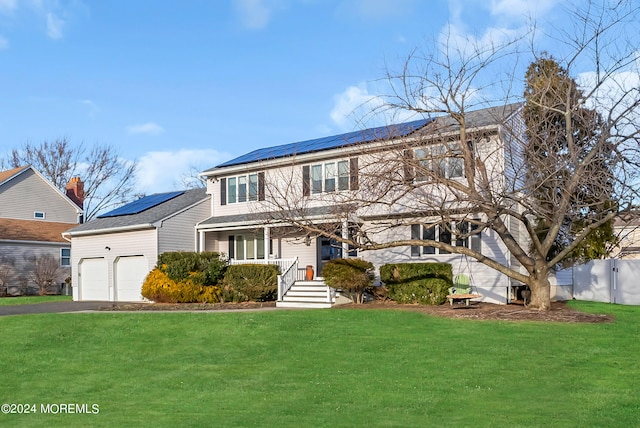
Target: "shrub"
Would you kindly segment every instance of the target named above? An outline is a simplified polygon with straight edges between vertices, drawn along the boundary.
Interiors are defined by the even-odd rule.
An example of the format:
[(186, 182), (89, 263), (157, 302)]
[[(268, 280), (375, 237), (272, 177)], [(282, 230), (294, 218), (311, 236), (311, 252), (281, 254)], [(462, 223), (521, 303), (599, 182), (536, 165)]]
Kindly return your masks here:
[(399, 303), (441, 304), (445, 302), (448, 292), (448, 288), (452, 286), (452, 269), (450, 264), (446, 263), (405, 263), (401, 264), (391, 264), (383, 265), (380, 269), (380, 277), (382, 282), (387, 286), (388, 292), (388, 297)]
[(279, 269), (277, 265), (268, 265), (247, 264), (228, 266), (225, 273), (221, 291), (223, 301), (272, 301), (277, 299), (277, 277), (279, 273)]
[(326, 263), (322, 270), (322, 275), (327, 285), (334, 288), (343, 290), (349, 293), (355, 303), (362, 303), (365, 289), (371, 286), (374, 278), (373, 271), (374, 267), (372, 263), (359, 259), (335, 259)]
[(192, 252), (165, 252), (160, 255), (156, 267), (165, 272), (170, 279), (176, 282), (185, 281), (190, 278), (194, 284), (205, 285), (215, 285), (219, 283), (223, 277), (226, 267), (226, 260), (219, 253), (213, 252), (204, 252), (200, 253)]
[(155, 302), (164, 303), (219, 303), (220, 287), (211, 285), (203, 285), (199, 284), (200, 278), (196, 278), (202, 273), (197, 272), (183, 281), (174, 281), (164, 272), (160, 269), (154, 268), (147, 276), (143, 284), (141, 292), (142, 296)]

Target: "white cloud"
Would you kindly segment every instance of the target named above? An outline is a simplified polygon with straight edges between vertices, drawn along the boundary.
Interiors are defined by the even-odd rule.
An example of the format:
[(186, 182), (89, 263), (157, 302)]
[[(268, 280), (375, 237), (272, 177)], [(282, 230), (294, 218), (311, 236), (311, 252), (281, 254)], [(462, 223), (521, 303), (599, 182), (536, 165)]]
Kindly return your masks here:
[(379, 97), (369, 94), (366, 85), (361, 83), (357, 86), (350, 86), (343, 92), (334, 96), (334, 106), (330, 113), (330, 116), (334, 123), (344, 130), (350, 130), (354, 128), (357, 123), (361, 121), (363, 117), (370, 115), (375, 109), (381, 107), (383, 102)]
[(0, 13), (9, 14), (16, 10), (17, 8), (17, 0), (0, 0)]
[(157, 124), (153, 122), (149, 122), (142, 124), (138, 124), (127, 127), (127, 132), (131, 134), (159, 135), (165, 132), (164, 128)]
[(490, 53), (493, 47), (498, 47), (525, 35), (528, 29), (524, 27), (511, 29), (503, 27), (489, 27), (485, 29), (484, 33), (478, 36), (466, 32), (464, 26), (460, 24), (448, 24), (439, 35), (439, 44), (448, 48), (447, 55), (457, 54), (465, 59), (478, 53)]
[(368, 88), (363, 82), (355, 86), (350, 86), (341, 93), (334, 95), (334, 106), (330, 113), (331, 120), (338, 126), (341, 131), (352, 131), (356, 129), (368, 128), (404, 122), (419, 119), (421, 116), (417, 113), (408, 109), (393, 108), (386, 102), (382, 96), (371, 94)]
[(55, 40), (61, 39), (63, 36), (63, 28), (65, 24), (65, 21), (57, 16), (50, 12), (46, 14), (46, 32), (48, 37)]
[(492, 15), (502, 15), (522, 18), (525, 17), (530, 17), (535, 18), (543, 15), (560, 3), (559, 0), (538, 0), (533, 2), (529, 0), (492, 0), (489, 4), (489, 8)]
[(87, 110), (87, 114), (89, 118), (95, 118), (100, 109), (99, 108), (93, 101), (86, 99), (85, 100), (81, 100), (80, 103), (85, 106), (86, 106)]
[(5, 37), (0, 36), (0, 50), (4, 50), (8, 49), (10, 45), (8, 39), (4, 38)]
[(250, 29), (257, 30), (266, 28), (272, 18), (274, 13), (287, 8), (288, 4), (288, 0), (233, 0), (234, 7), (238, 13), (244, 27)]
[(139, 165), (136, 177), (137, 183), (141, 192), (149, 194), (174, 190), (183, 188), (182, 182), (185, 177), (190, 174), (194, 169), (199, 172), (216, 165), (227, 159), (228, 155), (219, 152), (215, 150), (190, 150), (185, 149), (176, 151), (159, 151), (149, 152), (139, 159)]

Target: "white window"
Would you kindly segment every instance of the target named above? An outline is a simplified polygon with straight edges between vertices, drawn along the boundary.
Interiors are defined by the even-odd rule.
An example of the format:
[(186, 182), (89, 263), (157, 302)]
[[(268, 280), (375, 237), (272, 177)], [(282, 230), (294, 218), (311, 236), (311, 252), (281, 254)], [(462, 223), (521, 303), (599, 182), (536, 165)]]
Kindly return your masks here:
[(72, 266), (71, 265), (71, 249), (67, 248), (62, 248), (60, 251), (60, 265), (64, 267)]
[(37, 211), (35, 212), (34, 213), (34, 218), (37, 219), (45, 219), (45, 212), (41, 212)]
[[(264, 244), (264, 236), (253, 235), (232, 235), (228, 237), (229, 247), (229, 258), (237, 260), (244, 260), (265, 259)], [(272, 243), (270, 240), (269, 244), (272, 248)]]
[(434, 176), (444, 178), (458, 178), (464, 176), (464, 162), (460, 143), (450, 143), (446, 145), (443, 144), (414, 149), (414, 176), (416, 181), (425, 181)]
[(242, 202), (263, 200), (263, 189), (261, 190), (260, 180), (264, 178), (263, 174), (252, 174), (234, 177), (230, 177), (226, 179), (226, 200), (223, 200), (223, 204), (241, 203)]
[[(328, 193), (337, 191), (352, 190), (356, 190), (357, 186), (357, 177), (352, 177), (352, 168), (357, 171), (357, 159), (347, 160), (317, 164), (304, 167), (303, 174), (305, 182), (304, 186), (313, 194)], [(307, 190), (304, 195), (308, 195)]]
[[(457, 222), (423, 225), (425, 224), (417, 224), (411, 225), (411, 240), (429, 240), (472, 249), (479, 252), (481, 251), (481, 236), (479, 232), (474, 232), (476, 226), (466, 221), (455, 221)], [(431, 246), (411, 246), (411, 257), (418, 257), (422, 255), (443, 254), (449, 254), (449, 251)]]

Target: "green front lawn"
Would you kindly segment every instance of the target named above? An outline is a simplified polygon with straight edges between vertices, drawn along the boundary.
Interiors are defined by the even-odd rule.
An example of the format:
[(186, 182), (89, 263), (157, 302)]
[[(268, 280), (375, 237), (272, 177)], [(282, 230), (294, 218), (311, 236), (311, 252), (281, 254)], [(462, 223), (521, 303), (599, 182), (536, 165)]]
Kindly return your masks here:
[(0, 317), (2, 374), (0, 382), (0, 402), (41, 404), (98, 404), (99, 414), (0, 414), (0, 426), (293, 426), (433, 426), (514, 427), (521, 426), (580, 427), (585, 426), (640, 426), (640, 308), (577, 302), (580, 309), (615, 314), (616, 323), (601, 324), (517, 323), (440, 319), (413, 312), (385, 310), (322, 310), (231, 313), (127, 313), (59, 314)]
[(52, 295), (50, 296), (29, 296), (7, 297), (0, 297), (0, 306), (11, 305), (28, 304), (41, 303), (55, 301), (72, 301), (72, 296)]

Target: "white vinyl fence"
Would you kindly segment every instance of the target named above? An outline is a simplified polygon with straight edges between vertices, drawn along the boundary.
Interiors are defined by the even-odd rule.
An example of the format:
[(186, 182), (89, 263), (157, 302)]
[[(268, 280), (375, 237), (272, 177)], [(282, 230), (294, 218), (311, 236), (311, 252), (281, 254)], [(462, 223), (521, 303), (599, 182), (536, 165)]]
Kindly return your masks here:
[(640, 260), (627, 260), (609, 259), (607, 260), (595, 260), (583, 265), (573, 266), (573, 297), (578, 300), (613, 303), (629, 305), (640, 305)]

